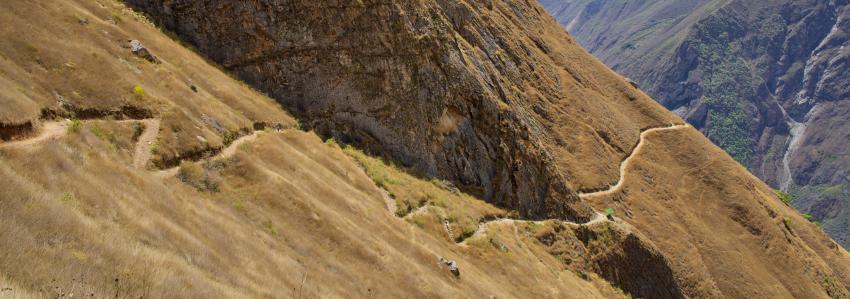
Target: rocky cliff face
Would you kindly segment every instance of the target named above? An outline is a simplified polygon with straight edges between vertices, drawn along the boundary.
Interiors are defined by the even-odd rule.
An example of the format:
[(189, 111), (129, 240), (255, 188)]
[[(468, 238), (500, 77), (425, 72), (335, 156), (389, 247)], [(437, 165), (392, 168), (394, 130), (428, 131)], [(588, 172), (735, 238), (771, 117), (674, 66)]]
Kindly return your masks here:
[(791, 193), (796, 200), (794, 205), (824, 224), (825, 229), (847, 246), (850, 229), (847, 218), (848, 181), (845, 170), (849, 165), (845, 120), (834, 112), (850, 105), (847, 56), (850, 10), (847, 1), (657, 1), (652, 3), (613, 1), (547, 1), (542, 3), (589, 49), (612, 67), (635, 80), (660, 102), (686, 119), (753, 172), (776, 188)]
[[(618, 77), (590, 61), (586, 67), (565, 63), (569, 59), (590, 59), (566, 34), (548, 26), (549, 19), (541, 7), (509, 2), (486, 4), (451, 1), (351, 3), (347, 5), (310, 1), (267, 1), (244, 3), (225, 1), (130, 1), (228, 69), (277, 98), (311, 128), (327, 136), (366, 147), (428, 176), (448, 179), (502, 206), (518, 209), (530, 218), (558, 217), (584, 220), (590, 215), (587, 207), (576, 199), (574, 190), (603, 187), (616, 179), (617, 164), (631, 146), (639, 129), (673, 122), (676, 118), (655, 108), (649, 99), (626, 84), (600, 85), (599, 81), (612, 81)], [(579, 111), (574, 101), (598, 101), (602, 105), (621, 107), (627, 121), (612, 122), (615, 117), (600, 110)], [(587, 135), (580, 137), (559, 133), (562, 127), (580, 128)], [(597, 178), (577, 174), (587, 168), (600, 170)], [(583, 160), (584, 154), (600, 156), (602, 164)]]

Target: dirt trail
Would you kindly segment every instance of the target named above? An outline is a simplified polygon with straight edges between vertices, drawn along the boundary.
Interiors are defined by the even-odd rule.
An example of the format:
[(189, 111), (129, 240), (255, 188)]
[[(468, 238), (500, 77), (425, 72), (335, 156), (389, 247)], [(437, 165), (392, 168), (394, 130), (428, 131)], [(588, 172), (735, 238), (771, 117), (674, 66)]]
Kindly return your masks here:
[(392, 215), (396, 215), (397, 211), (397, 206), (395, 201), (389, 193), (388, 191), (383, 188), (378, 188), (381, 194), (385, 201), (387, 208), (390, 212)]
[[(138, 120), (119, 120), (116, 122), (142, 122), (145, 126), (145, 130), (139, 137), (134, 150), (133, 161), (133, 167), (139, 169), (144, 169), (152, 157), (152, 148), (155, 143), (160, 130), (161, 123), (159, 119), (142, 119)], [(31, 146), (66, 134), (70, 121), (66, 120), (64, 121), (50, 122), (44, 122), (37, 135), (28, 139), (0, 143), (0, 148), (13, 147)], [(238, 147), (243, 144), (257, 139), (261, 131), (255, 131), (254, 133), (242, 137), (235, 140), (210, 159), (220, 159), (232, 157), (238, 152)], [(154, 171), (154, 175), (161, 178), (171, 177), (178, 173), (178, 166), (173, 168)]]
[(160, 126), (160, 121), (157, 119), (140, 120), (145, 126), (145, 130), (138, 139), (137, 144), (135, 148), (133, 166), (138, 169), (143, 169), (150, 160), (152, 155), (151, 151), (159, 132)]
[[(248, 142), (256, 140), (263, 131), (255, 131), (254, 133), (239, 138), (235, 140), (229, 145), (221, 150), (217, 155), (207, 158), (209, 160), (225, 159), (234, 156), (238, 151), (239, 146)], [(174, 176), (178, 174), (179, 170), (179, 166), (174, 167), (157, 171), (154, 175), (161, 178), (165, 178)]]
[[(578, 192), (579, 198), (585, 198), (612, 194), (618, 192), (623, 188), (627, 171), (634, 157), (638, 156), (646, 143), (646, 139), (649, 134), (665, 131), (683, 129), (692, 127), (688, 124), (670, 124), (669, 126), (653, 128), (642, 131), (637, 144), (631, 154), (622, 161), (620, 165), (620, 174), (617, 183), (609, 186), (605, 189), (591, 192)], [(609, 221), (606, 215), (596, 212), (593, 218), (587, 222), (583, 223), (578, 223), (569, 221), (555, 220), (534, 221), (528, 220), (519, 220), (503, 218), (480, 223), (477, 230), (469, 237), (458, 243), (459, 246), (467, 246), (467, 241), (473, 239), (480, 237), (487, 233), (488, 227), (492, 225), (503, 224), (508, 224), (513, 225), (518, 222), (536, 224), (540, 225), (550, 221), (560, 221), (562, 224), (576, 226), (597, 224), (605, 221)], [(451, 229), (447, 220), (444, 221), (445, 230), (451, 240), (453, 236)], [(423, 206), (405, 216), (405, 217), (425, 211)]]
[(646, 142), (646, 137), (650, 134), (657, 132), (682, 129), (691, 127), (689, 124), (671, 124), (670, 126), (648, 129), (642, 132), (641, 132), (638, 144), (629, 156), (621, 162), (619, 172), (620, 174), (617, 183), (609, 186), (603, 190), (588, 192), (579, 192), (577, 193), (580, 198), (586, 198), (607, 195), (609, 195), (620, 191), (624, 185), (628, 167), (631, 163), (632, 159), (637, 156), (642, 150)]
[(44, 141), (62, 136), (65, 133), (70, 122), (66, 120), (67, 121), (49, 122), (44, 122), (37, 135), (33, 137), (21, 140), (0, 143), (0, 148), (11, 147), (30, 146)]
[(563, 224), (573, 226), (592, 225), (603, 222), (608, 220), (606, 216), (597, 212), (592, 219), (584, 223), (578, 223), (569, 221), (551, 220), (536, 221), (526, 220), (519, 220), (503, 218), (504, 219), (498, 219), (479, 224), (478, 229), (469, 237), (458, 243), (460, 246), (467, 246), (468, 241), (482, 236), (487, 233), (489, 226), (499, 224), (510, 225), (514, 225), (517, 223), (524, 223), (542, 225), (551, 221), (557, 221)]
[(247, 142), (253, 141), (257, 139), (261, 131), (255, 131), (254, 133), (239, 138), (235, 140), (229, 145), (223, 149), (220, 153), (212, 159), (220, 159), (227, 158), (231, 157), (236, 154), (239, 146)]
[[(541, 225), (551, 221), (557, 221), (563, 224), (575, 226), (588, 225), (592, 225), (603, 222), (608, 221), (607, 217), (603, 213), (596, 212), (592, 219), (584, 223), (578, 223), (569, 221), (555, 220), (542, 220), (538, 221), (526, 220), (520, 220), (505, 218), (496, 219), (480, 223), (477, 230), (472, 235), (457, 243), (459, 246), (467, 246), (467, 241), (484, 235), (487, 231), (489, 226), (499, 224), (506, 224), (513, 225), (516, 223), (525, 223)], [(450, 240), (454, 240), (454, 235), (450, 226), (450, 224), (444, 215), (441, 217), (443, 226)], [(429, 205), (424, 205), (401, 218), (406, 219), (417, 214), (424, 213), (427, 209)]]

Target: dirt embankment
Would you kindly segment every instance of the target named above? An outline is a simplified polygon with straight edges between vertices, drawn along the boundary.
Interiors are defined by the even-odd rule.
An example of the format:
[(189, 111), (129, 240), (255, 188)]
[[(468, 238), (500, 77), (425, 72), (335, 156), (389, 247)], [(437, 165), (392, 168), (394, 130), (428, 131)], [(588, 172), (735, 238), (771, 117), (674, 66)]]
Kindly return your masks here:
[(0, 123), (0, 141), (10, 141), (24, 138), (28, 136), (33, 134), (35, 131), (32, 121), (28, 121), (23, 123), (17, 124), (12, 124)]

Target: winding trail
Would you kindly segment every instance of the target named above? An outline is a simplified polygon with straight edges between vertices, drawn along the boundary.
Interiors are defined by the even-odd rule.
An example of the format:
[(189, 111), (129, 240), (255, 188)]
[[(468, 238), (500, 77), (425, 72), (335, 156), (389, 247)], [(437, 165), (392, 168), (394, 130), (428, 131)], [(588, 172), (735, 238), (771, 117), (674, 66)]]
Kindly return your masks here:
[[(627, 170), (633, 158), (641, 152), (646, 142), (646, 137), (651, 133), (689, 128), (688, 124), (672, 124), (665, 127), (652, 128), (641, 132), (638, 143), (630, 155), (620, 163), (620, 175), (617, 183), (609, 186), (606, 189), (592, 192), (578, 192), (579, 198), (585, 198), (612, 194), (621, 190), (624, 184)], [(133, 168), (142, 169), (148, 164), (152, 155), (151, 150), (160, 131), (160, 119), (143, 119), (141, 120), (125, 120), (120, 122), (132, 121), (145, 123), (145, 129), (139, 137), (133, 154)], [(468, 241), (483, 236), (491, 225), (508, 224), (513, 225), (518, 222), (524, 223), (543, 224), (552, 221), (559, 221), (563, 224), (577, 226), (598, 224), (610, 220), (604, 215), (598, 212), (586, 223), (577, 223), (568, 221), (556, 220), (533, 221), (529, 220), (519, 220), (503, 218), (480, 223), (477, 230), (470, 236), (455, 244), (465, 247)], [(61, 136), (66, 133), (70, 121), (45, 122), (37, 136), (23, 140), (0, 143), (0, 148), (32, 145)], [(229, 158), (236, 154), (240, 145), (257, 139), (263, 131), (254, 131), (252, 134), (240, 137), (221, 150), (214, 156), (206, 158), (212, 160)], [(174, 167), (167, 169), (153, 171), (155, 176), (162, 178), (176, 176), (180, 167)], [(395, 215), (395, 205), (388, 193), (383, 188), (378, 187), (383, 194), (389, 211)], [(450, 239), (454, 241), (452, 230), (446, 217), (441, 217), (445, 229)], [(424, 212), (428, 207), (424, 205), (401, 218)]]
[(623, 188), (626, 178), (627, 170), (631, 163), (633, 158), (637, 156), (642, 150), (646, 142), (646, 137), (650, 134), (658, 132), (690, 128), (690, 124), (672, 124), (668, 126), (648, 129), (641, 132), (639, 140), (637, 145), (628, 157), (621, 162), (619, 172), (619, 177), (617, 183), (610, 185), (606, 188), (601, 190), (585, 192), (587, 191), (581, 191), (577, 192), (578, 196), (583, 199), (592, 197), (608, 195), (618, 192)]
[[(478, 238), (487, 233), (489, 226), (501, 224), (512, 225), (519, 223), (525, 223), (541, 225), (554, 221), (559, 222), (565, 225), (577, 226), (590, 225), (610, 221), (604, 214), (597, 212), (589, 221), (582, 223), (578, 223), (570, 221), (551, 219), (553, 220), (540, 220), (536, 221), (532, 220), (519, 220), (507, 218), (500, 218), (482, 222), (480, 222), (476, 231), (470, 236), (455, 244), (462, 246), (467, 246), (467, 241), (473, 239)], [(455, 240), (453, 231), (447, 218), (445, 215), (437, 215), (441, 220), (441, 224), (450, 240)], [(426, 204), (398, 218), (407, 219), (415, 215), (425, 213), (428, 209), (429, 205)]]
[[(152, 148), (155, 143), (161, 127), (161, 121), (158, 119), (150, 119), (114, 120), (118, 123), (135, 122), (144, 124), (145, 128), (135, 145), (132, 166), (137, 169), (145, 169), (152, 157)], [(10, 147), (21, 147), (30, 146), (53, 139), (60, 137), (68, 133), (68, 128), (71, 122), (69, 119), (64, 121), (44, 122), (39, 130), (37, 135), (24, 139), (0, 143), (0, 149)], [(244, 143), (256, 140), (263, 131), (255, 130), (252, 134), (243, 136), (233, 141), (228, 146), (223, 148), (215, 155), (206, 159), (223, 159), (231, 157), (238, 152), (238, 147)], [(177, 175), (179, 171), (179, 167), (172, 167), (172, 168), (160, 170), (151, 170), (156, 177), (165, 178)]]
[(254, 141), (258, 138), (262, 131), (255, 131), (251, 134), (240, 137), (235, 140), (229, 145), (220, 151), (220, 153), (210, 158), (212, 159), (224, 159), (229, 158), (235, 155), (238, 151), (238, 147), (243, 144)]
[(138, 169), (143, 169), (150, 159), (152, 155), (151, 151), (159, 132), (160, 126), (160, 121), (157, 119), (140, 120), (145, 126), (145, 131), (140, 136), (137, 142), (135, 149), (133, 166)]
[[(638, 143), (629, 155), (620, 164), (618, 182), (608, 186), (604, 189), (595, 191), (577, 192), (578, 196), (583, 199), (593, 197), (613, 194), (622, 190), (625, 183), (628, 168), (631, 164), (633, 159), (641, 153), (646, 143), (647, 136), (654, 133), (691, 128), (690, 124), (671, 124), (667, 126), (647, 129), (641, 132)], [(595, 212), (594, 217), (585, 223), (579, 223), (561, 220), (545, 220), (541, 221), (523, 220), (518, 220), (505, 218), (497, 219), (479, 223), (478, 229), (470, 236), (457, 243), (458, 246), (466, 247), (468, 241), (481, 237), (487, 233), (489, 227), (493, 225), (514, 225), (518, 223), (544, 224), (551, 221), (557, 221), (563, 224), (574, 226), (592, 225), (608, 221), (621, 221), (617, 219), (609, 220), (607, 216), (599, 212)], [(449, 222), (445, 217), (441, 217), (445, 229), (449, 239), (454, 240), (452, 231)], [(403, 218), (425, 211), (426, 205), (405, 215)]]
[(556, 221), (566, 225), (577, 226), (587, 226), (609, 221), (606, 216), (598, 212), (597, 212), (592, 219), (584, 223), (577, 223), (569, 221), (553, 220), (532, 221), (530, 220), (519, 220), (504, 218), (494, 220), (479, 224), (478, 229), (470, 236), (457, 244), (461, 246), (468, 246), (467, 242), (474, 239), (479, 238), (486, 234), (490, 226), (495, 225), (514, 225), (517, 223), (523, 223), (543, 225), (549, 222)]
[[(236, 154), (240, 145), (256, 140), (263, 131), (256, 130), (251, 134), (240, 137), (233, 141), (226, 147), (220, 150), (218, 154), (204, 159), (202, 160), (214, 160), (230, 158)], [(175, 176), (179, 173), (179, 165), (171, 168), (155, 171), (154, 175), (161, 178), (165, 178)], [(142, 165), (146, 164), (148, 160), (145, 160)], [(147, 155), (148, 159), (150, 158), (150, 154)]]
[(11, 147), (31, 146), (31, 145), (59, 137), (66, 133), (70, 121), (66, 121), (48, 122), (44, 122), (37, 135), (26, 139), (4, 142), (0, 143), (0, 148)]

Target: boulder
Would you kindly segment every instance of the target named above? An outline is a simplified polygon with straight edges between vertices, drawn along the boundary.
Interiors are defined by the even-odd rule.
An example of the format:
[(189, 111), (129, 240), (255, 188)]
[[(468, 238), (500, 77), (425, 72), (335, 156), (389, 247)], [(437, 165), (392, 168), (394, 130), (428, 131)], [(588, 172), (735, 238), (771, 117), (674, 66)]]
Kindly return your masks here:
[(155, 64), (159, 64), (160, 60), (154, 55), (145, 47), (144, 47), (140, 41), (136, 40), (130, 40), (130, 49), (133, 54), (150, 62)]

